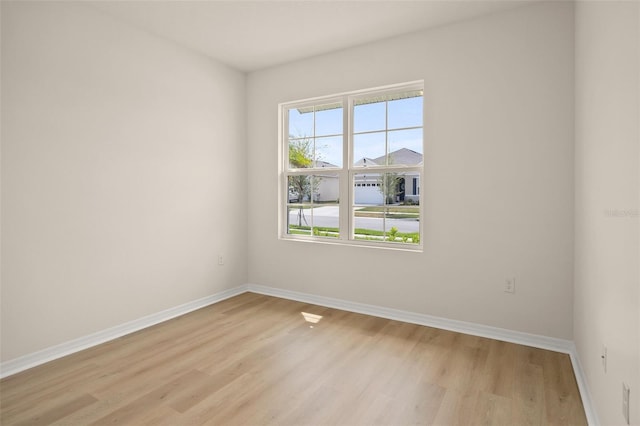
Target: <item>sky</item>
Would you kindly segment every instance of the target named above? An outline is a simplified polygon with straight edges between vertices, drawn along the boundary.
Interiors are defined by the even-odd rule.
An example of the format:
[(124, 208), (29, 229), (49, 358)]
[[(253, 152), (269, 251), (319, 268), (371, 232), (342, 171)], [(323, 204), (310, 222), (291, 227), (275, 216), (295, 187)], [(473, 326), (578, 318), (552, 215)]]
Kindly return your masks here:
[[(413, 97), (404, 99), (359, 105), (354, 107), (354, 162), (364, 157), (375, 158), (385, 155), (385, 139), (388, 135), (389, 153), (404, 147), (423, 154), (422, 141), (422, 129), (392, 130), (410, 127), (422, 126), (423, 109), (422, 97)], [(315, 136), (316, 160), (324, 161), (342, 167), (342, 120), (343, 110), (340, 104), (336, 104), (336, 108), (329, 109), (313, 112), (300, 113), (298, 109), (289, 109), (289, 135), (296, 137)], [(385, 114), (388, 114), (388, 134), (385, 129)], [(315, 135), (314, 134), (314, 117), (315, 119)]]

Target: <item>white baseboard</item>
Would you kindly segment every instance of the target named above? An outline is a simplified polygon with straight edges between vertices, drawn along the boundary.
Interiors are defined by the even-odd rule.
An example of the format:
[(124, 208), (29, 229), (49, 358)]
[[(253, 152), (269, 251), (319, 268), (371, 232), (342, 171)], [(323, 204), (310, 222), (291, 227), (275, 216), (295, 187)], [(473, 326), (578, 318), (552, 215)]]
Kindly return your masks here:
[(572, 346), (572, 341), (520, 332), (489, 326), (406, 311), (314, 295), (248, 283), (248, 291), (308, 303), (369, 315), (447, 330), (509, 342), (570, 354)]
[(593, 426), (599, 424), (596, 413), (579, 359), (575, 344), (571, 340), (560, 339), (510, 330), (494, 327), (406, 311), (331, 298), (254, 284), (248, 284), (248, 291), (261, 294), (293, 300), (338, 309), (395, 320), (489, 338), (568, 354), (570, 358), (587, 418), (588, 424)]
[(106, 342), (157, 324), (229, 298), (247, 292), (247, 286), (244, 285), (230, 289), (153, 314), (104, 330), (85, 336), (7, 361), (0, 364), (0, 379), (22, 371), (71, 354)]
[(574, 373), (584, 407), (587, 420), (589, 425), (598, 425), (600, 424), (586, 379), (585, 373), (584, 373), (575, 344), (572, 342), (571, 352), (569, 353)]
[(254, 284), (248, 284), (227, 290), (98, 332), (8, 361), (0, 364), (0, 378), (6, 377), (36, 366), (100, 344), (168, 320), (246, 292), (251, 292), (359, 313), (452, 331), (565, 353), (569, 354), (589, 425), (599, 425), (598, 418), (590, 394), (583, 370), (580, 363), (575, 344), (571, 341), (526, 333), (478, 324), (378, 306), (292, 291)]

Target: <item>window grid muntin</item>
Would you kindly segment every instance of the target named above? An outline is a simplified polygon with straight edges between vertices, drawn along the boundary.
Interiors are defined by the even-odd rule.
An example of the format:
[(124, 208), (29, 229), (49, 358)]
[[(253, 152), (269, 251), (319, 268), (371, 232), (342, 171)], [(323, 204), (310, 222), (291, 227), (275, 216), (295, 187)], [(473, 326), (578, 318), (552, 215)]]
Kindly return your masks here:
[[(350, 240), (362, 241), (356, 238), (355, 230), (358, 229), (355, 217), (355, 209), (359, 208), (378, 207), (382, 209), (382, 231), (385, 237), (387, 236), (392, 227), (387, 227), (387, 216), (391, 215), (390, 208), (401, 210), (406, 210), (408, 215), (412, 209), (418, 208), (418, 227), (417, 234), (421, 241), (422, 235), (422, 216), (423, 212), (422, 205), (422, 200), (420, 194), (416, 194), (420, 203), (416, 206), (388, 204), (386, 195), (387, 195), (386, 187), (388, 180), (383, 177), (380, 185), (382, 188), (382, 200), (380, 204), (357, 203), (355, 195), (356, 181), (356, 175), (362, 175), (371, 172), (376, 175), (384, 173), (399, 173), (399, 177), (405, 179), (405, 187), (407, 183), (407, 178), (415, 176), (419, 182), (422, 178), (422, 169), (418, 167), (401, 168), (397, 167), (392, 168), (381, 166), (375, 170), (371, 169), (360, 169), (350, 171), (350, 187), (352, 196), (349, 208), (352, 225), (349, 230)], [(392, 242), (392, 244), (406, 244), (413, 247), (414, 243), (408, 243)], [(414, 232), (398, 231), (402, 234), (414, 234)], [(382, 240), (381, 244), (388, 244), (388, 242)], [(376, 180), (380, 176), (375, 176)]]
[[(353, 136), (376, 134), (380, 134), (384, 133), (385, 145), (385, 149), (383, 155), (385, 158), (385, 165), (376, 165), (382, 167), (391, 165), (389, 163), (389, 133), (410, 130), (424, 130), (424, 123), (420, 126), (397, 127), (389, 128), (389, 103), (394, 100), (379, 100), (380, 103), (384, 102), (385, 116), (385, 125), (384, 129), (359, 131), (355, 132), (355, 124), (353, 121), (348, 129)], [(355, 115), (356, 99), (368, 99), (375, 98), (375, 96), (359, 96), (350, 104), (350, 110), (355, 111), (352, 115), (355, 120)], [(355, 164), (356, 157), (350, 159), (350, 168), (368, 168), (369, 166)], [(397, 91), (388, 91), (378, 96), (384, 96), (384, 94), (395, 94)], [(414, 92), (422, 94), (413, 97), (423, 97), (422, 90), (414, 91)], [(423, 133), (422, 144), (424, 148), (424, 134)], [(407, 99), (408, 97), (400, 99)]]
[[(343, 147), (342, 166), (333, 168), (316, 168), (288, 169), (288, 143), (283, 151), (284, 177), (285, 181), (290, 173), (312, 174), (321, 171), (329, 171), (338, 173), (340, 182), (348, 182), (340, 184), (339, 215), (340, 242), (388, 249), (396, 249), (412, 251), (422, 251), (422, 244), (424, 205), (421, 191), (413, 195), (417, 196), (419, 209), (418, 213), (419, 221), (418, 233), (420, 240), (418, 244), (407, 243), (390, 244), (386, 242), (378, 243), (352, 239), (352, 235), (355, 225), (352, 215), (353, 208), (358, 206), (354, 201), (354, 195), (353, 174), (364, 170), (408, 173), (415, 172), (419, 183), (423, 180), (423, 163), (408, 165), (386, 165), (388, 161), (388, 137), (385, 136), (385, 165), (368, 166), (353, 166), (353, 140), (354, 116), (353, 111), (354, 103), (360, 99), (370, 98), (376, 94), (382, 96), (386, 94), (408, 93), (412, 89), (423, 98), (423, 82), (417, 82), (406, 84), (400, 84), (377, 90), (366, 90), (344, 94), (339, 97), (322, 97), (301, 102), (294, 102), (282, 104), (284, 125), (288, 123), (288, 109), (330, 104), (334, 99), (341, 99), (343, 112)], [(416, 126), (388, 129), (388, 104), (389, 100), (385, 100), (385, 135), (390, 131), (420, 129), (424, 129), (424, 97), (423, 100), (422, 126)], [(317, 241), (313, 235), (309, 237), (303, 236), (304, 241)], [(422, 153), (424, 157), (424, 130), (421, 137)], [(289, 239), (299, 239), (285, 232), (283, 236)], [(355, 133), (358, 134), (382, 132), (378, 130)]]
[[(342, 157), (342, 166), (328, 167), (313, 167), (316, 162), (321, 161), (317, 157), (317, 139), (333, 137), (341, 137), (346, 129), (342, 126), (343, 133), (317, 135), (317, 125), (316, 114), (318, 109), (324, 106), (339, 105), (336, 108), (345, 109), (344, 96), (337, 97), (334, 96), (326, 98), (321, 98), (316, 101), (311, 100), (298, 103), (298, 102), (283, 105), (283, 119), (282, 128), (286, 130), (287, 146), (284, 153), (286, 166), (285, 170), (289, 171), (296, 170), (308, 170), (319, 169), (323, 170), (332, 169), (341, 169), (344, 165), (344, 154)], [(311, 167), (292, 167), (288, 158), (288, 152), (292, 141), (300, 141), (307, 139), (312, 141), (312, 158)], [(312, 134), (310, 135), (291, 137), (290, 130), (290, 111), (294, 109), (298, 110), (309, 109), (310, 107), (313, 115), (312, 124)]]
[[(340, 230), (340, 226), (338, 226), (338, 237), (317, 235), (314, 235), (314, 228), (320, 227), (315, 223), (314, 206), (321, 205), (339, 205), (339, 203), (332, 203), (330, 202), (324, 203), (315, 200), (314, 185), (314, 181), (319, 178), (322, 179), (323, 176), (318, 176), (317, 173), (309, 173), (305, 170), (304, 172), (297, 172), (287, 173), (285, 178), (286, 184), (287, 196), (285, 202), (286, 222), (285, 233), (289, 236), (293, 236), (305, 238), (314, 238), (319, 237), (337, 239), (341, 237), (343, 233)], [(299, 197), (297, 201), (292, 203), (289, 202), (289, 177), (295, 176), (308, 176), (312, 180), (310, 184), (311, 188), (308, 201), (305, 201), (304, 196)], [(301, 214), (304, 214), (304, 206), (309, 206), (309, 222), (305, 221), (305, 225), (299, 224), (293, 226), (309, 226), (309, 235), (304, 235), (297, 233), (291, 233), (290, 213), (288, 209), (292, 208), (301, 207)], [(340, 176), (332, 170), (330, 173), (325, 173), (325, 177), (335, 176), (338, 180), (338, 184), (340, 188)], [(320, 169), (326, 172), (327, 169)]]

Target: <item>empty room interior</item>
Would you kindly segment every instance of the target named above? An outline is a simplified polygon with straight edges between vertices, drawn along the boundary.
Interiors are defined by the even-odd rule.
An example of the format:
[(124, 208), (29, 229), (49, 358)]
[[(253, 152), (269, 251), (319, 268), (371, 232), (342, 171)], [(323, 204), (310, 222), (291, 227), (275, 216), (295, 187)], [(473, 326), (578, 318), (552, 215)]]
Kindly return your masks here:
[(543, 425), (547, 424), (640, 425), (640, 1), (7, 1), (1, 1), (1, 303), (0, 422), (4, 425), (166, 424), (171, 425), (372, 425), (441, 424)]

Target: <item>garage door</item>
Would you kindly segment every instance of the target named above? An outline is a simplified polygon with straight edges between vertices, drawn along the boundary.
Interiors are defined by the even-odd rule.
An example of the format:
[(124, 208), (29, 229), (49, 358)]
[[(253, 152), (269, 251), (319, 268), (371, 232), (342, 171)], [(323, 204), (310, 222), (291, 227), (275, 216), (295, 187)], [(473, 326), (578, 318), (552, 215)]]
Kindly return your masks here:
[(354, 188), (355, 196), (355, 204), (382, 204), (383, 200), (382, 194), (379, 188), (376, 183), (356, 183)]

